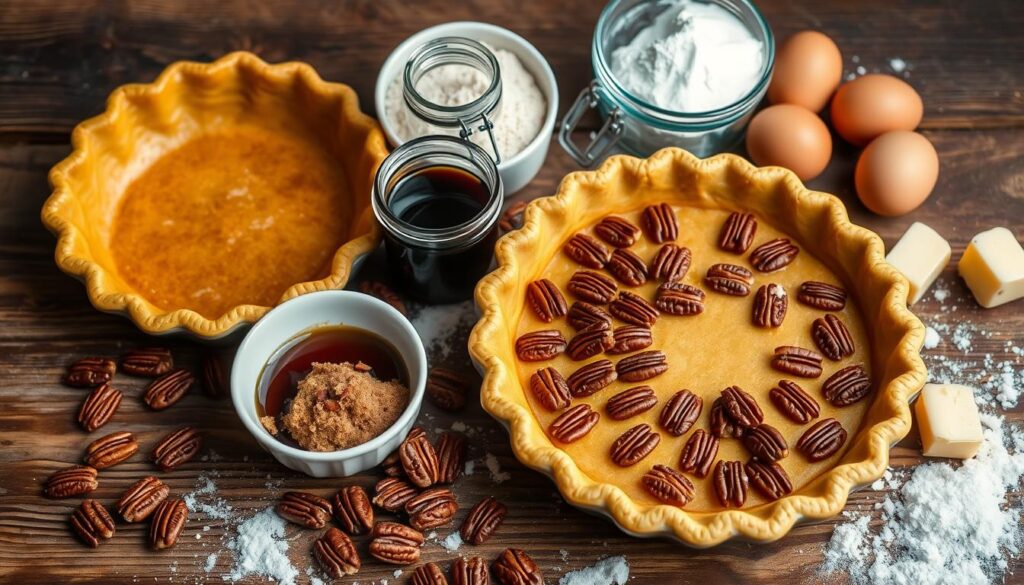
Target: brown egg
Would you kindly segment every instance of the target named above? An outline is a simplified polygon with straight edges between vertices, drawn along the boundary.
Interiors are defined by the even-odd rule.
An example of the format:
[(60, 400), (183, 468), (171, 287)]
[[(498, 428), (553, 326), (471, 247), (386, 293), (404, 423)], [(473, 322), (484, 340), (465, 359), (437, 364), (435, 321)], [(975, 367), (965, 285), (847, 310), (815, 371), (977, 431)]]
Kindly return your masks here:
[(780, 46), (776, 54), (773, 76), (767, 94), (769, 101), (776, 104), (785, 103), (801, 106), (815, 112), (821, 111), (841, 81), (843, 65), (841, 52), (835, 43), (828, 36), (816, 31), (802, 31), (791, 36)]
[(923, 103), (920, 96), (909, 84), (893, 76), (881, 74), (869, 74), (840, 86), (832, 102), (831, 115), (833, 125), (838, 134), (853, 145), (862, 146), (884, 133), (897, 130), (913, 130), (920, 124), (923, 114)]
[(855, 183), (858, 196), (866, 207), (879, 215), (890, 216), (902, 215), (918, 207), (928, 198), (936, 183), (939, 170), (938, 156), (932, 144), (922, 135), (909, 131), (895, 131), (881, 135), (870, 143), (861, 155), (856, 166)]
[(787, 103), (768, 107), (756, 114), (747, 129), (746, 143), (748, 154), (755, 163), (761, 166), (780, 166), (790, 169), (802, 180), (807, 181), (819, 175), (829, 163), (832, 150), (832, 141), (827, 127), (817, 115), (804, 108)]

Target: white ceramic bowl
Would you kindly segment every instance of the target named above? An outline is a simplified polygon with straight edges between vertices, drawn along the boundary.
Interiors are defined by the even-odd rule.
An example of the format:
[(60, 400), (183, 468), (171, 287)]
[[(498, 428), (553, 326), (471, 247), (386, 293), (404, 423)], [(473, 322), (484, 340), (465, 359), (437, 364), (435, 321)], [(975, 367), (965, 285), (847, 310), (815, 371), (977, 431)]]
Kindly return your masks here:
[[(427, 360), (421, 340), (409, 321), (391, 306), (368, 295), (355, 292), (334, 290), (309, 293), (292, 299), (272, 309), (250, 329), (237, 351), (231, 373), (231, 394), (235, 409), (245, 426), (261, 445), (286, 467), (316, 477), (336, 477), (352, 475), (376, 466), (388, 455), (396, 449), (408, 433), (419, 414), (427, 377)], [(345, 325), (367, 329), (388, 340), (400, 353), (409, 375), (410, 401), (405, 411), (392, 426), (368, 442), (345, 450), (330, 452), (313, 452), (289, 446), (279, 441), (266, 431), (258, 419), (255, 403), (260, 376), (265, 365), (280, 348), (301, 332), (321, 325)]]
[(498, 166), (506, 197), (517, 192), (530, 182), (544, 163), (552, 137), (558, 105), (558, 92), (556, 80), (548, 62), (534, 46), (522, 37), (504, 28), (486, 23), (466, 21), (441, 24), (421, 31), (411, 36), (394, 49), (381, 68), (375, 85), (375, 105), (378, 118), (390, 143), (397, 147), (404, 142), (397, 135), (387, 115), (385, 104), (387, 90), (393, 79), (401, 75), (412, 52), (424, 43), (437, 38), (448, 36), (460, 36), (484, 42), (498, 49), (504, 49), (514, 53), (522, 62), (526, 70), (530, 72), (547, 101), (547, 111), (540, 131), (524, 150), (512, 157), (503, 160)]

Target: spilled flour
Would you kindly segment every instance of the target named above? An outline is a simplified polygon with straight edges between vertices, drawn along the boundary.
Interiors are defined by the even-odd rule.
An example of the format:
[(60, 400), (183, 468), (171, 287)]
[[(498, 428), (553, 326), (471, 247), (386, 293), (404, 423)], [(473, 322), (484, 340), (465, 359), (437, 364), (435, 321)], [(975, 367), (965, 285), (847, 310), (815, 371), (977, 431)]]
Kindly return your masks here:
[(568, 572), (558, 581), (559, 585), (625, 585), (629, 579), (629, 564), (624, 556), (615, 556), (603, 559), (591, 566)]
[(287, 556), (288, 544), (285, 538), (285, 520), (278, 516), (272, 507), (268, 507), (241, 523), (237, 529), (237, 536), (228, 542), (228, 546), (235, 554), (235, 562), (229, 575), (225, 576), (225, 580), (234, 582), (253, 575), (269, 578), (282, 585), (294, 585), (299, 574), (297, 569), (292, 565)]

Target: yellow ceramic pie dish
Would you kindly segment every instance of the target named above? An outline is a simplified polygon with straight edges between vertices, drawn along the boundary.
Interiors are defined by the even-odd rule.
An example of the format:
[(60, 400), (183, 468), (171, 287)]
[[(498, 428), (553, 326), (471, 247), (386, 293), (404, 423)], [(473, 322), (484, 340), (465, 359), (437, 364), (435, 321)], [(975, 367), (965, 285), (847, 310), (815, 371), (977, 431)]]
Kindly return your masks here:
[(122, 86), (112, 93), (104, 113), (77, 126), (72, 134), (73, 152), (49, 173), (54, 191), (42, 210), (43, 223), (58, 237), (55, 258), (61, 270), (84, 281), (90, 301), (99, 310), (126, 315), (149, 334), (185, 332), (204, 339), (219, 338), (257, 320), (274, 305), (307, 292), (344, 287), (357, 262), (378, 245), (379, 235), (369, 204), (374, 171), (387, 154), (385, 138), (375, 120), (360, 112), (356, 93), (346, 85), (324, 82), (310, 66), (300, 63), (267, 64), (251, 53), (237, 52), (210, 63), (177, 62), (168, 67), (154, 83)]
[[(908, 286), (904, 278), (884, 261), (884, 245), (874, 233), (851, 224), (842, 203), (832, 195), (807, 190), (793, 174), (781, 168), (756, 168), (737, 156), (723, 155), (701, 161), (680, 149), (666, 149), (648, 159), (612, 157), (598, 171), (573, 173), (564, 179), (556, 196), (536, 200), (526, 209), (523, 228), (504, 237), (497, 245), (498, 268), (477, 286), (476, 301), (482, 315), (470, 338), (470, 352), (484, 376), (481, 398), (484, 408), (508, 428), (515, 455), (529, 467), (552, 476), (563, 496), (576, 507), (610, 516), (624, 531), (640, 536), (669, 536), (692, 546), (707, 547), (735, 537), (767, 542), (783, 536), (798, 520), (827, 518), (841, 511), (851, 490), (880, 478), (887, 466), (890, 446), (905, 436), (911, 425), (909, 401), (925, 382), (926, 371), (918, 353), (925, 327), (906, 307)], [(540, 406), (529, 386), (531, 372), (548, 364), (567, 376), (589, 360), (574, 362), (563, 353), (545, 363), (526, 363), (517, 358), (515, 341), (526, 332), (559, 327), (568, 340), (574, 333), (556, 321), (544, 324), (526, 304), (528, 283), (546, 277), (564, 292), (570, 276), (582, 268), (562, 252), (564, 242), (578, 232), (594, 234), (593, 226), (607, 215), (616, 215), (642, 226), (641, 209), (664, 202), (672, 206), (679, 221), (678, 243), (692, 248), (693, 265), (683, 282), (700, 287), (706, 270), (714, 263), (731, 261), (714, 243), (725, 218), (733, 211), (753, 213), (760, 221), (754, 247), (772, 238), (789, 237), (801, 251), (792, 265), (773, 273), (756, 273), (753, 288), (775, 282), (794, 294), (802, 281), (825, 281), (844, 287), (850, 297), (846, 307), (835, 313), (846, 322), (857, 350), (844, 362), (825, 360), (821, 379), (798, 381), (821, 405), (820, 419), (835, 417), (849, 434), (841, 450), (820, 461), (799, 456), (794, 443), (813, 422), (800, 425), (786, 421), (767, 396), (772, 383), (790, 377), (768, 367), (774, 346), (791, 345), (815, 348), (809, 325), (821, 312), (792, 300), (784, 323), (777, 329), (759, 330), (751, 324), (751, 298), (728, 297), (709, 291), (705, 312), (695, 317), (661, 316), (653, 327), (654, 347), (668, 356), (669, 370), (649, 381), (659, 400), (657, 407), (627, 420), (613, 420), (605, 404), (614, 393), (639, 384), (619, 380), (593, 395), (576, 395), (571, 404), (588, 403), (602, 418), (583, 439), (563, 444), (550, 425), (557, 415)], [(686, 438), (661, 433), (661, 441), (640, 464), (624, 465), (609, 454), (609, 444), (639, 421), (658, 430), (658, 414), (670, 394), (685, 386), (703, 397), (704, 409), (693, 428), (708, 428), (708, 409), (720, 389), (737, 383), (757, 399), (768, 421), (788, 438), (791, 455), (779, 462), (792, 479), (793, 492), (775, 500), (761, 496), (751, 487), (744, 505), (726, 509), (716, 500), (712, 477), (693, 479), (696, 495), (683, 507), (664, 504), (643, 489), (641, 476), (656, 463), (676, 468)], [(874, 389), (863, 401), (840, 407), (821, 397), (825, 379), (852, 361), (863, 363)], [(721, 439), (719, 460), (746, 460), (738, 439)], [(657, 246), (641, 241), (630, 249), (646, 261), (655, 255)], [(657, 283), (649, 283), (633, 290), (651, 299)]]

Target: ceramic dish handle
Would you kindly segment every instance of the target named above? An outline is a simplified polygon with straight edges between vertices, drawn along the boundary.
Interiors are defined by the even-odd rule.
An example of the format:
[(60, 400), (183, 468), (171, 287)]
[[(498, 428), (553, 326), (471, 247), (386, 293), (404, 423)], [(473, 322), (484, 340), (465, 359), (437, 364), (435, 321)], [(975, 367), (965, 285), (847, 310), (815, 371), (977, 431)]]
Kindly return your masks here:
[(601, 159), (621, 138), (625, 124), (620, 109), (616, 106), (611, 109), (603, 124), (599, 130), (582, 149), (572, 141), (572, 135), (581, 119), (589, 110), (598, 108), (601, 102), (601, 85), (594, 79), (579, 95), (562, 120), (559, 135), (559, 142), (563, 149), (582, 166), (591, 167), (596, 161)]

